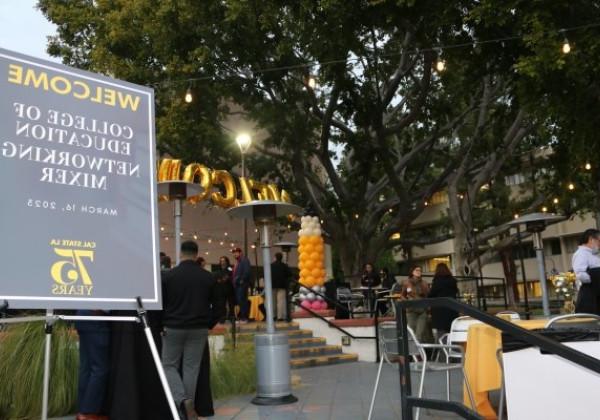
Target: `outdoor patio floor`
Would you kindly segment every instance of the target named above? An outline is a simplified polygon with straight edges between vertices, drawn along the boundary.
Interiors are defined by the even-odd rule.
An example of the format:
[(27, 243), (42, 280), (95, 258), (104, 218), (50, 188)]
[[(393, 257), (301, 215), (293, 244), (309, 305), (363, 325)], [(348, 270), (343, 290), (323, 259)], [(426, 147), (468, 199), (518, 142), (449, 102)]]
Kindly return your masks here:
[[(292, 371), (301, 377), (301, 383), (293, 388), (293, 394), (300, 400), (295, 404), (273, 407), (261, 407), (250, 404), (254, 395), (247, 395), (216, 401), (215, 406), (216, 413), (213, 419), (218, 420), (232, 419), (241, 420), (269, 419), (278, 420), (304, 419), (309, 420), (347, 420), (367, 418), (372, 391), (377, 371), (377, 363), (358, 362), (321, 367), (309, 368)], [(373, 417), (376, 420), (401, 419), (398, 371), (396, 366), (384, 365)], [(427, 373), (425, 388), (425, 397), (445, 399), (445, 373)], [(453, 414), (427, 410), (422, 410), (421, 420), (456, 419), (461, 418)], [(462, 394), (461, 385), (463, 380), (459, 372), (453, 372), (451, 399), (459, 400)], [(413, 389), (416, 393), (418, 381), (416, 376), (413, 372)], [(58, 420), (73, 420), (73, 417), (66, 417)]]

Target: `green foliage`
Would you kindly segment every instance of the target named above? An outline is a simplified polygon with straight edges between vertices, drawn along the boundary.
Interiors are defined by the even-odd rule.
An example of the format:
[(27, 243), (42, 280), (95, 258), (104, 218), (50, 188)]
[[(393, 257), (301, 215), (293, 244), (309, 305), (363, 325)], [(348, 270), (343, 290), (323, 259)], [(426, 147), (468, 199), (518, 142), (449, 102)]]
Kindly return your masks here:
[(256, 366), (254, 348), (253, 343), (238, 342), (235, 350), (231, 345), (227, 345), (219, 355), (211, 354), (211, 387), (214, 399), (220, 399), (236, 395), (255, 393), (256, 387)]
[[(45, 335), (43, 323), (39, 322), (26, 323), (11, 325), (0, 339), (0, 399), (0, 418), (7, 419), (25, 418), (30, 419), (39, 419), (42, 406), (42, 397)], [(49, 416), (60, 416), (72, 413), (76, 410), (78, 371), (78, 357), (77, 336), (69, 326), (59, 321), (54, 327), (52, 338), (50, 389), (48, 406)]]

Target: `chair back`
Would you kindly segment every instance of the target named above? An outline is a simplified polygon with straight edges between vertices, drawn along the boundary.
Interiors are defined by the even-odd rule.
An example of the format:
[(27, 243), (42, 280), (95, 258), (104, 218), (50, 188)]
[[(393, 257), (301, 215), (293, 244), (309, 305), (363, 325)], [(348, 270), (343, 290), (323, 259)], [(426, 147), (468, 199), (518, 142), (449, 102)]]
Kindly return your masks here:
[(337, 299), (339, 301), (344, 302), (351, 301), (352, 299), (352, 292), (349, 288), (345, 287), (338, 287), (336, 291)]
[(510, 318), (510, 320), (521, 320), (519, 312), (506, 310), (507, 311), (501, 311), (497, 313), (496, 312), (496, 316), (503, 316), (501, 315), (507, 316), (507, 314)]
[(596, 330), (600, 329), (600, 316), (595, 314), (581, 313), (576, 313), (574, 314), (570, 314), (553, 317), (546, 323), (545, 328), (561, 329), (582, 328), (587, 328)]
[[(379, 324), (379, 332), (380, 348), (384, 355), (388, 360), (392, 357), (396, 357), (400, 355), (397, 323), (394, 321), (384, 321)], [(421, 355), (415, 336), (410, 327), (407, 327), (408, 331), (408, 348), (409, 356), (413, 356)]]
[(473, 324), (481, 323), (482, 322), (468, 316), (461, 316), (454, 319), (451, 325), (448, 341), (449, 344), (465, 343), (467, 340), (467, 336), (468, 328)]

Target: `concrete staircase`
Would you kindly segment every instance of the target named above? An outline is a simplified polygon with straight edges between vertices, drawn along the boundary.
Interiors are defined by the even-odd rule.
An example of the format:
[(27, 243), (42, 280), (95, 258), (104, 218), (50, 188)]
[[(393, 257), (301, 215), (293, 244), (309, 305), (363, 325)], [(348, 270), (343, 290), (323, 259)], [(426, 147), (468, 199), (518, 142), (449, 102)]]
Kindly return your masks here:
[[(328, 365), (342, 363), (353, 362), (358, 360), (358, 355), (343, 353), (341, 346), (335, 345), (327, 345), (326, 339), (318, 337), (313, 337), (313, 331), (305, 329), (300, 329), (298, 324), (294, 322), (278, 322), (274, 325), (277, 331), (287, 333), (289, 337), (290, 353), (290, 359), (291, 368), (299, 368)], [(241, 341), (248, 341), (253, 340), (254, 335), (258, 332), (265, 331), (267, 325), (263, 322), (254, 322), (240, 325), (239, 324), (237, 338)]]

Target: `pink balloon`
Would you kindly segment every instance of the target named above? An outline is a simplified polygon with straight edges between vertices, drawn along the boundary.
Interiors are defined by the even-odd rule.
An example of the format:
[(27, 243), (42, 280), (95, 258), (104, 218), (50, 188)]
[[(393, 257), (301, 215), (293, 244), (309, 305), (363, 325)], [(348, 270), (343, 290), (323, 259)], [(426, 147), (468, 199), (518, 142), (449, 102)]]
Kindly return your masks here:
[(311, 302), (308, 300), (303, 300), (300, 305), (303, 308), (311, 309), (312, 307)]
[(313, 301), (311, 304), (312, 309), (316, 310), (320, 310), (321, 308), (321, 302), (319, 301)]

